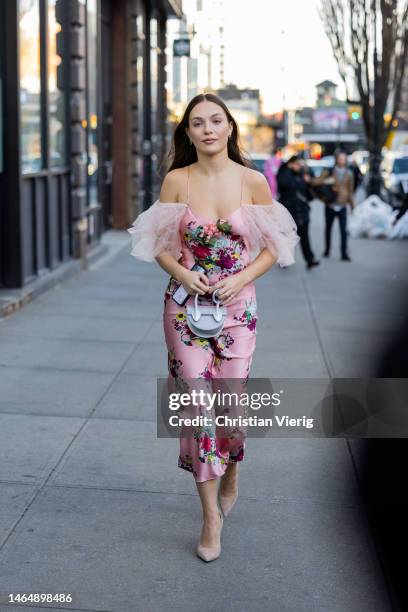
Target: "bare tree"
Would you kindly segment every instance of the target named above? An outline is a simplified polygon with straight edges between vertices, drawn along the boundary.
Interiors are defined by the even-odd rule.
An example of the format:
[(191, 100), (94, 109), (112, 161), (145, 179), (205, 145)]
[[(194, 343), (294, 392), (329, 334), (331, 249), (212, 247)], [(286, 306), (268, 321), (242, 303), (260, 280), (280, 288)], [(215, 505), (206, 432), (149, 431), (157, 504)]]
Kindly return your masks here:
[[(401, 97), (401, 90), (408, 59), (408, 11), (407, 0), (322, 0), (319, 13), (331, 44), (341, 77), (345, 83), (347, 99), (355, 98), (355, 94), (350, 95), (350, 82), (353, 86), (353, 91), (357, 91), (362, 109), (362, 115), (370, 156), (370, 176), (369, 193), (380, 194), (381, 186), (381, 152), (398, 113)], [(385, 119), (386, 112), (391, 118)]]

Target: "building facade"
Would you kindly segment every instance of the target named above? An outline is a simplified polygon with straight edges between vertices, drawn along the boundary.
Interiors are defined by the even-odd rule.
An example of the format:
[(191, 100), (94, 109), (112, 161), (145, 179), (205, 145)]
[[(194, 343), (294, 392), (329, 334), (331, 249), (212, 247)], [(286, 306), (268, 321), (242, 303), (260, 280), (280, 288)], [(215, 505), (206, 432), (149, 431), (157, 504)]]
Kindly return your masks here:
[(110, 228), (125, 229), (136, 215), (151, 204), (160, 179), (160, 164), (166, 151), (167, 119), (166, 76), (166, 25), (168, 18), (181, 18), (181, 0), (12, 0), (0, 3), (0, 237), (0, 288), (22, 288), (51, 273), (69, 259), (86, 259), (98, 246), (102, 233)]
[(350, 104), (346, 101), (338, 99), (336, 95), (337, 85), (329, 80), (316, 84), (316, 107), (305, 107), (294, 111), (291, 115), (288, 122), (288, 138), (290, 143), (294, 145), (301, 144), (307, 147), (319, 147), (322, 155), (332, 155), (336, 149), (342, 149), (349, 153), (355, 150), (366, 148), (366, 139), (360, 106), (356, 104)]

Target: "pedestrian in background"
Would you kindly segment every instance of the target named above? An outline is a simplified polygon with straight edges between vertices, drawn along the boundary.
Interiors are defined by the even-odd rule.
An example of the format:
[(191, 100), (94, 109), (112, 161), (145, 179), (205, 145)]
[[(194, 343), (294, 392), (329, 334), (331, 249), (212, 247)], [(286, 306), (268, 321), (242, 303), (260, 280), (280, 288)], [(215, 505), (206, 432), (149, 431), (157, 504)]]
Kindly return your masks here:
[(282, 155), (280, 149), (273, 147), (271, 156), (265, 161), (263, 172), (268, 182), (269, 186), (271, 190), (272, 196), (275, 199), (277, 196), (278, 187), (277, 182), (277, 174), (280, 167), (282, 163)]
[(310, 188), (311, 178), (309, 174), (303, 170), (301, 160), (298, 155), (293, 155), (289, 160), (281, 165), (277, 174), (277, 180), (279, 195), (279, 200), (289, 211), (294, 219), (297, 226), (297, 232), (300, 238), (300, 243), (303, 256), (306, 262), (307, 270), (321, 263), (315, 259), (314, 254), (311, 247), (309, 235), (309, 215), (310, 207), (309, 202), (314, 197)]
[(348, 254), (347, 241), (348, 237), (347, 224), (347, 206), (355, 208), (354, 193), (354, 176), (352, 170), (347, 167), (347, 153), (338, 150), (335, 154), (335, 167), (331, 170), (324, 170), (319, 178), (312, 181), (313, 186), (323, 185), (326, 189), (329, 188), (333, 194), (324, 199), (325, 203), (325, 246), (324, 257), (329, 257), (331, 248), (331, 236), (333, 223), (336, 217), (339, 219), (340, 233), (341, 241), (340, 245), (341, 251), (341, 259), (344, 261), (352, 261)]
[(356, 161), (352, 160), (349, 167), (353, 174), (354, 180), (354, 193), (356, 192), (358, 188), (361, 184), (363, 180), (363, 175)]

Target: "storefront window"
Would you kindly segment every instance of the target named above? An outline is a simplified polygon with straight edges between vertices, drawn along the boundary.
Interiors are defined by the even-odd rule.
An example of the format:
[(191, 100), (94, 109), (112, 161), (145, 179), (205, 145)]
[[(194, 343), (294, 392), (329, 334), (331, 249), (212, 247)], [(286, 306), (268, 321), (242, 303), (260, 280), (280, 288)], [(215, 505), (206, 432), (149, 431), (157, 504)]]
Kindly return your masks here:
[(158, 106), (157, 102), (158, 92), (158, 20), (155, 18), (150, 18), (150, 25), (151, 49), (150, 59), (151, 63), (151, 123), (152, 145), (151, 161), (152, 167), (152, 174), (155, 178), (157, 174), (158, 155), (157, 157), (158, 139), (158, 120), (157, 116)]
[(89, 196), (90, 206), (94, 205), (98, 203), (98, 131), (98, 114), (97, 75), (98, 54), (97, 51), (97, 4), (96, 0), (88, 0), (87, 5), (87, 39), (88, 69), (88, 166), (89, 188)]
[[(143, 30), (143, 15), (138, 15), (136, 19), (136, 23), (138, 39), (138, 48), (136, 69), (137, 81), (137, 96), (138, 102), (137, 106), (138, 120), (138, 138), (139, 136), (138, 150), (142, 152), (143, 148), (144, 132), (144, 118), (143, 114), (144, 104), (144, 92), (143, 61), (143, 57), (145, 38)], [(143, 189), (144, 181), (144, 175), (143, 156), (140, 152), (138, 156), (138, 172), (140, 188)]]
[(65, 99), (64, 92), (58, 88), (57, 70), (62, 58), (57, 54), (56, 49), (57, 34), (61, 29), (61, 25), (56, 21), (55, 14), (55, 8), (56, 0), (48, 0), (48, 34), (49, 38), (48, 73), (49, 107), (49, 119), (50, 123), (49, 127), (50, 145), (50, 164), (52, 167), (61, 166), (66, 164), (65, 134)]
[(40, 67), (40, 33), (39, 0), (19, 0), (19, 46), (20, 68), (20, 94), (21, 116), (21, 145), (22, 173), (39, 171), (42, 167), (41, 134), (41, 90)]
[(2, 64), (3, 62), (3, 58), (1, 54), (1, 48), (0, 50), (0, 173), (4, 172), (3, 171), (3, 105), (2, 107), (3, 101), (3, 80), (2, 76), (3, 72), (3, 68)]
[(151, 18), (150, 23), (151, 53), (150, 61), (151, 63), (151, 110), (152, 116), (151, 120), (152, 126), (152, 133), (154, 136), (157, 132), (157, 104), (158, 72), (158, 22), (156, 18)]

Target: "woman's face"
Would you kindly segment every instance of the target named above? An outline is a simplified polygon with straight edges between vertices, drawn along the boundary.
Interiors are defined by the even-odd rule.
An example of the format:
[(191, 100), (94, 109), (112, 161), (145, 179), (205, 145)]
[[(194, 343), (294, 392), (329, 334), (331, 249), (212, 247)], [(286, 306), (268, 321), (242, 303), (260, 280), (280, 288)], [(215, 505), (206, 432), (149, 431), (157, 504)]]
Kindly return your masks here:
[(189, 127), (186, 132), (199, 152), (206, 154), (217, 152), (227, 147), (229, 135), (232, 133), (232, 124), (230, 124), (224, 111), (218, 104), (210, 101), (204, 101), (197, 104), (190, 113), (189, 122)]

